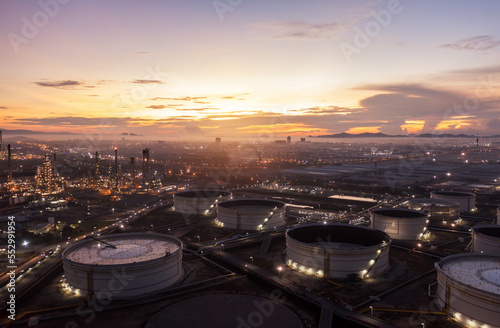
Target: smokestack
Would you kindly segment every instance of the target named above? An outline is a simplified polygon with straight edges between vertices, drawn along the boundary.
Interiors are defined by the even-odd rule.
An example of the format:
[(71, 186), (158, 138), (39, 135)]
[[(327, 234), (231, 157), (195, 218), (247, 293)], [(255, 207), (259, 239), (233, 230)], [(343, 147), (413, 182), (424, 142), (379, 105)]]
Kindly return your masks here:
[(3, 148), (3, 143), (2, 130), (0, 130), (0, 152)]
[(144, 181), (148, 179), (149, 177), (149, 152), (150, 148), (147, 148), (143, 150), (143, 179)]
[(11, 146), (12, 145), (8, 144), (8, 182), (12, 182), (13, 178), (12, 177), (12, 171), (11, 154)]
[(95, 157), (95, 158), (96, 176), (100, 175), (99, 174), (99, 154), (96, 150)]
[(117, 190), (118, 188), (118, 162), (117, 153), (117, 149), (115, 146), (114, 150), (115, 152), (115, 171), (116, 185)]
[(131, 168), (132, 182), (135, 188), (135, 175), (136, 177), (135, 170), (135, 159), (134, 157), (130, 157)]

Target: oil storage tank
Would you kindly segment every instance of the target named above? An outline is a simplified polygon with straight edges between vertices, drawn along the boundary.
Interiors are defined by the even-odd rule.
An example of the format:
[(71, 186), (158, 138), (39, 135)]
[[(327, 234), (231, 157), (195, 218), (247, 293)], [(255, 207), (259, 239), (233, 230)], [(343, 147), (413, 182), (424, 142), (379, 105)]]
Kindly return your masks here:
[(431, 223), (447, 223), (452, 222), (459, 219), (460, 209), (460, 203), (447, 200), (443, 199), (419, 198), (408, 200), (408, 208), (414, 210), (421, 211), (425, 212), (429, 214), (429, 219)]
[(246, 230), (255, 230), (272, 229), (272, 228), (285, 225), (286, 221), (285, 212), (285, 203), (279, 201), (267, 199), (236, 199), (217, 203), (217, 215), (216, 224), (221, 227)]
[(189, 190), (175, 193), (174, 196), (174, 207), (175, 211), (185, 214), (208, 214), (210, 210), (214, 209), (217, 203), (223, 201), (228, 200), (232, 198), (232, 193), (228, 191), (214, 190)]
[(386, 232), (392, 239), (409, 240), (417, 240), (423, 238), (427, 233), (428, 215), (424, 212), (403, 208), (379, 208), (371, 210), (371, 226), (372, 228)]
[(307, 274), (328, 278), (348, 278), (352, 276), (367, 278), (382, 274), (389, 268), (389, 246), (392, 240), (386, 233), (366, 227), (343, 224), (306, 224), (289, 229), (286, 233), (286, 264), (294, 269)]
[(432, 191), (430, 194), (432, 199), (441, 199), (448, 200), (456, 202), (460, 204), (460, 212), (470, 211), (475, 208), (475, 204), (476, 196), (474, 193), (459, 191)]
[(500, 255), (500, 226), (496, 225), (480, 225), (472, 227), (472, 251), (475, 253), (481, 253), (495, 255), (497, 254)]
[(178, 239), (167, 235), (152, 233), (123, 233), (82, 240), (66, 248), (62, 255), (65, 278), (69, 287), (81, 295), (97, 295), (105, 293), (107, 297), (115, 299), (136, 297), (150, 294), (169, 287), (175, 284), (183, 277), (182, 258), (182, 242)]
[(437, 272), (437, 280), (436, 303), (446, 314), (461, 324), (466, 327), (481, 327), (496, 328), (500, 327), (500, 256), (485, 255), (479, 254), (459, 254), (449, 256), (443, 259), (435, 265)]

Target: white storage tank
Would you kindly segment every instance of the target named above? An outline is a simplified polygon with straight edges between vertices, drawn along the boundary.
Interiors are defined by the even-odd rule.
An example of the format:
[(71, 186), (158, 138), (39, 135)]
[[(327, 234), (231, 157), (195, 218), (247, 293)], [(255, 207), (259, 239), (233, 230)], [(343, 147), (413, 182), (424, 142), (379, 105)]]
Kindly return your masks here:
[(175, 193), (174, 196), (174, 210), (184, 214), (208, 214), (210, 210), (215, 209), (216, 203), (227, 200), (232, 199), (232, 193), (228, 191), (214, 190), (189, 190)]
[(217, 215), (216, 224), (221, 227), (245, 230), (258, 230), (271, 229), (276, 227), (285, 225), (286, 221), (285, 212), (285, 203), (278, 201), (266, 199), (237, 199), (217, 203)]
[(459, 191), (432, 191), (430, 194), (432, 199), (441, 199), (448, 200), (456, 202), (460, 204), (460, 212), (470, 211), (475, 209), (475, 204), (476, 196), (474, 193)]
[(460, 210), (460, 203), (448, 200), (442, 199), (420, 198), (415, 199), (408, 200), (408, 208), (413, 210), (422, 211), (428, 213), (430, 222), (436, 224), (443, 223), (448, 223), (453, 222), (459, 218)]
[(500, 328), (500, 256), (485, 255), (477, 254), (460, 254), (446, 257), (436, 264), (438, 286), (436, 294), (436, 303), (446, 314), (459, 323), (466, 327), (477, 327)]
[(147, 295), (167, 288), (177, 283), (183, 277), (182, 260), (182, 242), (178, 239), (167, 235), (152, 233), (126, 233), (98, 237), (94, 239), (86, 239), (69, 246), (62, 254), (65, 278), (69, 288), (81, 295), (104, 295), (109, 298), (130, 298)]
[(418, 240), (423, 238), (428, 232), (427, 228), (428, 220), (428, 215), (424, 212), (403, 208), (379, 208), (371, 210), (371, 227), (375, 229), (380, 230), (388, 234), (392, 239), (409, 240)]
[(343, 224), (308, 224), (289, 229), (286, 233), (286, 264), (290, 267), (304, 273), (329, 278), (347, 278), (353, 276), (367, 278), (382, 274), (389, 269), (389, 246), (392, 240), (386, 233), (366, 227)]
[(496, 225), (480, 225), (472, 227), (472, 252), (476, 253), (496, 255), (500, 255), (500, 226)]

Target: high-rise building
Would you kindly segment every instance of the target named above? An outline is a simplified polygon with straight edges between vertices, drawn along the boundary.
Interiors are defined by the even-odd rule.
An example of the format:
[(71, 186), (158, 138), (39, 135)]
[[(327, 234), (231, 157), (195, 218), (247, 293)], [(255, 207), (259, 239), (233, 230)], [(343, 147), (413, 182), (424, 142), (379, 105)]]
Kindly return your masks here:
[(49, 194), (54, 192), (57, 190), (56, 181), (57, 177), (54, 173), (53, 168), (51, 161), (51, 156), (48, 154), (46, 154), (42, 165), (37, 167), (37, 172), (35, 178), (36, 185), (42, 194)]
[(220, 137), (216, 137), (215, 139), (215, 143), (218, 144), (222, 143), (221, 142), (221, 138)]
[(291, 136), (288, 136), (287, 139), (287, 144), (291, 144)]

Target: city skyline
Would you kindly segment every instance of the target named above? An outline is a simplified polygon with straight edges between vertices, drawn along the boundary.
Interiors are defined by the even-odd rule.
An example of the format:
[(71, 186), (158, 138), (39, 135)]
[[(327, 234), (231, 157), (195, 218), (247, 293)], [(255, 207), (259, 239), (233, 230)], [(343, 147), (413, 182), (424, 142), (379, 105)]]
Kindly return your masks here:
[(25, 1), (8, 1), (0, 3), (0, 30), (4, 38), (0, 46), (3, 73), (0, 79), (0, 126), (7, 131), (23, 129), (51, 133), (72, 133), (89, 137), (97, 135), (118, 139), (123, 135), (159, 139), (215, 137), (232, 138), (276, 137), (373, 132), (400, 134), (437, 132), (494, 135), (500, 131), (500, 94), (498, 87), (500, 36), (495, 14), (499, 12), (500, 4), (494, 1), (439, 3), (428, 1), (362, 1), (335, 3), (324, 1), (199, 1), (188, 3), (177, 1), (124, 1), (113, 3), (45, 0), (37, 2)]

